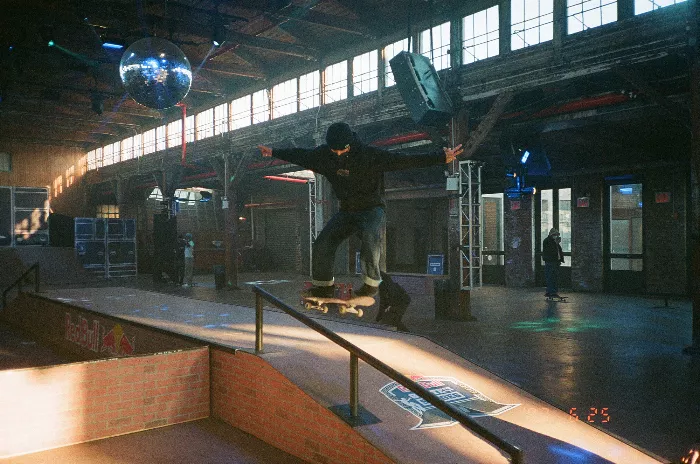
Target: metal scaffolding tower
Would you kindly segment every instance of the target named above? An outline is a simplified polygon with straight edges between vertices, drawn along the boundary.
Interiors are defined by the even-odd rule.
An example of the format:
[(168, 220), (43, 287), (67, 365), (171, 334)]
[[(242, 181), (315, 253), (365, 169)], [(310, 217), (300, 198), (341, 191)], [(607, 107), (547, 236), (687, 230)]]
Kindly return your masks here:
[(474, 161), (459, 161), (459, 183), (460, 237), (460, 276), (461, 290), (470, 290), (482, 286), (482, 227), (481, 218), (482, 214), (481, 195), (481, 164)]
[(316, 183), (315, 179), (309, 179), (308, 183), (309, 195), (308, 194), (309, 200), (309, 268), (311, 272), (313, 253), (313, 244), (317, 235), (316, 219), (317, 213), (317, 198)]

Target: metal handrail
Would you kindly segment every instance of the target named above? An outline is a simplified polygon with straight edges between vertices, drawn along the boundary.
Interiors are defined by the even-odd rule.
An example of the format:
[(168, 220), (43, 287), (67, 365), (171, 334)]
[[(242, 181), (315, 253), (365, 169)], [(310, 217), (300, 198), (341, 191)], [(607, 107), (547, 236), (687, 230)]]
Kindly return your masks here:
[(19, 292), (22, 292), (22, 284), (25, 278), (33, 271), (35, 275), (34, 280), (34, 291), (38, 293), (40, 286), (40, 274), (39, 263), (37, 262), (24, 271), (25, 272), (10, 285), (10, 286), (3, 290), (2, 301), (2, 307), (5, 308), (7, 301), (7, 295), (14, 287), (18, 287)]
[(523, 464), (524, 458), (522, 450), (499, 437), (450, 404), (435, 395), (417, 383), (386, 364), (312, 319), (299, 312), (258, 286), (253, 286), (253, 291), (256, 296), (256, 337), (255, 348), (256, 352), (261, 353), (263, 349), (263, 298), (286, 313), (350, 352), (350, 407), (352, 418), (357, 417), (358, 405), (358, 380), (359, 370), (357, 364), (358, 358), (388, 377), (402, 385), (473, 432), (509, 455), (513, 464)]

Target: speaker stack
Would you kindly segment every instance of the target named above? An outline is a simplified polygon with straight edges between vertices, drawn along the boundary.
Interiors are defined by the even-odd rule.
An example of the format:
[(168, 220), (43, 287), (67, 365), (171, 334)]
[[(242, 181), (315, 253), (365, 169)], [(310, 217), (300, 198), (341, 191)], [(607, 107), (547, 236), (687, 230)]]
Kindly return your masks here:
[(423, 55), (402, 51), (389, 61), (399, 91), (415, 122), (422, 125), (431, 126), (440, 126), (446, 124), (452, 117), (453, 112), (451, 100), (441, 84), (439, 77), (429, 59)]

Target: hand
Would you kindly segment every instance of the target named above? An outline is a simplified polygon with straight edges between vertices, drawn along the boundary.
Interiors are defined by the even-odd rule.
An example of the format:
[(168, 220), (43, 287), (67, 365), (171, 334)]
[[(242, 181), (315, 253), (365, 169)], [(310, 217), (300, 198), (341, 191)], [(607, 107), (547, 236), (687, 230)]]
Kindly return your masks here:
[(261, 151), (262, 156), (265, 157), (271, 157), (272, 155), (272, 148), (267, 146), (262, 145), (258, 145), (258, 147)]
[(453, 148), (449, 148), (445, 147), (443, 149), (445, 153), (446, 157), (446, 163), (450, 163), (455, 160), (458, 156), (462, 154), (463, 152), (462, 144), (459, 145)]
[(700, 463), (700, 444), (696, 444), (690, 448), (688, 452), (685, 456), (681, 458), (681, 463), (686, 464), (696, 464)]

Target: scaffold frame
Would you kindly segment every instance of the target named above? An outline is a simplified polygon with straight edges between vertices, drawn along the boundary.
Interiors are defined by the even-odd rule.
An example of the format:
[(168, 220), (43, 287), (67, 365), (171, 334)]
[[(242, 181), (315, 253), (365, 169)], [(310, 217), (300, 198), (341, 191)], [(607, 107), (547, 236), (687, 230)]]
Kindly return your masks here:
[(459, 232), (460, 240), (460, 280), (461, 290), (469, 290), (482, 287), (482, 225), (481, 221), (482, 215), (481, 190), (481, 164), (471, 160), (459, 161), (459, 200), (460, 222)]

